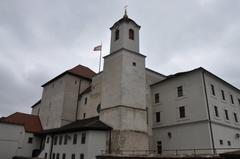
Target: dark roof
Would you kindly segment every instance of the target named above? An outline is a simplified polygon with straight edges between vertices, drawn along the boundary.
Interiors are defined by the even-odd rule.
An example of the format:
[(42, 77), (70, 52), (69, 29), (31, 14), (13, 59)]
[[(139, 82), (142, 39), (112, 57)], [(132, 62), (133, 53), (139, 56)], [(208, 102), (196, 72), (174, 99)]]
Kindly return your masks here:
[(172, 75), (167, 76), (166, 79), (164, 79), (151, 85), (152, 86), (154, 86), (160, 83), (162, 83), (169, 80), (170, 79), (171, 79), (184, 75), (194, 72), (198, 71), (202, 71), (207, 73), (219, 80), (232, 88), (240, 93), (240, 90), (234, 86), (224, 80), (217, 76), (205, 69), (201, 67), (188, 71), (184, 72), (180, 72)]
[(98, 115), (97, 117), (87, 118), (89, 119), (78, 120), (69, 124), (63, 126), (59, 128), (50, 129), (46, 130), (44, 130), (41, 132), (38, 133), (40, 134), (54, 134), (58, 133), (71, 132), (83, 130), (111, 130), (112, 128), (107, 125), (101, 121), (100, 122)]
[(180, 76), (185, 75), (192, 72), (202, 69), (204, 69), (200, 67), (200, 68), (195, 69), (193, 70), (182, 72), (178, 72), (178, 73), (166, 76), (166, 78), (162, 80), (151, 85), (152, 86), (154, 86), (160, 83), (162, 83), (169, 80), (170, 79), (172, 79)]
[(41, 99), (39, 100), (35, 103), (35, 104), (30, 107), (33, 108), (39, 104), (41, 103)]
[(71, 75), (83, 78), (87, 80), (90, 80), (91, 81), (93, 76), (96, 74), (94, 71), (89, 68), (82, 65), (78, 65), (74, 67), (73, 68), (66, 71), (54, 78), (42, 85), (42, 87), (43, 87), (55, 80), (61, 77), (66, 74), (71, 74)]
[(9, 117), (6, 117), (2, 119), (1, 118), (1, 122), (12, 124), (14, 124), (23, 125), (25, 129), (26, 132), (31, 132), (33, 133), (38, 132), (42, 130), (42, 127), (39, 117), (34, 115), (28, 114), (17, 112), (13, 114), (8, 116)]
[(165, 75), (164, 75), (151, 69), (147, 68), (145, 68), (146, 70), (159, 75), (165, 77), (167, 76)]
[(133, 23), (134, 24), (139, 28), (141, 28), (141, 26), (136, 23), (136, 22), (129, 18), (128, 17), (126, 14), (122, 17), (124, 18), (122, 18), (116, 22), (114, 23), (112, 27), (109, 28), (112, 29), (117, 26), (124, 22), (129, 23)]

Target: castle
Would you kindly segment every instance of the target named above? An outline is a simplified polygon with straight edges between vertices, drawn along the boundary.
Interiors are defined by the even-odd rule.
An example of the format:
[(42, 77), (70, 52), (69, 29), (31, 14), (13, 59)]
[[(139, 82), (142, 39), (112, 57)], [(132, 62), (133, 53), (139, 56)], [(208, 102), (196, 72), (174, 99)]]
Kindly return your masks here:
[[(17, 113), (0, 119), (1, 137), (15, 136), (16, 145), (0, 140), (1, 154), (9, 155), (6, 151), (9, 147), (3, 145), (9, 144), (13, 153), (17, 156), (35, 156), (48, 159), (92, 159), (96, 156), (108, 154), (115, 155), (131, 155), (134, 151), (134, 155), (163, 155), (176, 153), (181, 154), (215, 154), (240, 148), (240, 90), (205, 69), (200, 68), (167, 76), (145, 67), (146, 56), (139, 52), (139, 32), (141, 27), (125, 13), (124, 16), (110, 28), (111, 32), (110, 54), (104, 57), (104, 67), (102, 72), (96, 73), (87, 67), (80, 65), (66, 71), (42, 85), (43, 89), (41, 100), (32, 106), (32, 115)], [(16, 134), (22, 134), (20, 143)], [(34, 130), (25, 128), (30, 128), (36, 126)]]

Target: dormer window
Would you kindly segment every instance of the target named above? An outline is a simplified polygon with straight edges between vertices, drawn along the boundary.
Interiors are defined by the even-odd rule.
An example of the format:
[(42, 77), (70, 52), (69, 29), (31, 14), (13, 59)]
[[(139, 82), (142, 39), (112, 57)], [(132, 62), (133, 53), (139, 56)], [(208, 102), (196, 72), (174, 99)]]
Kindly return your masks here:
[(118, 28), (115, 32), (115, 41), (119, 39), (119, 31)]
[(134, 30), (133, 29), (129, 29), (129, 39), (134, 40)]

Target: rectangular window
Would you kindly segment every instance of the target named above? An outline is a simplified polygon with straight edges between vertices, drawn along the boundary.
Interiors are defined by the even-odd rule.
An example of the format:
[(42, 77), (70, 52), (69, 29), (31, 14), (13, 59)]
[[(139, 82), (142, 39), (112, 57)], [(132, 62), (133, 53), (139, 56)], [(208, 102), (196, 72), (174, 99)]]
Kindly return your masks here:
[(82, 152), (80, 155), (80, 159), (84, 159), (84, 154)]
[(215, 90), (214, 85), (211, 84), (211, 89), (212, 95), (216, 96), (215, 95)]
[(55, 136), (54, 139), (54, 145), (57, 145), (58, 136)]
[(66, 134), (64, 137), (64, 145), (68, 144), (67, 143), (68, 137)]
[(82, 133), (81, 142), (81, 144), (85, 144), (86, 140), (86, 133)]
[(160, 122), (160, 112), (156, 112), (156, 122)]
[(238, 120), (237, 113), (234, 113), (234, 118), (236, 123), (238, 123)]
[(162, 154), (162, 143), (163, 142), (159, 141), (157, 143), (157, 152), (158, 154)]
[(83, 113), (83, 119), (87, 118), (86, 117), (86, 113)]
[(240, 99), (238, 99), (238, 102), (240, 106)]
[(179, 109), (179, 114), (180, 118), (185, 118), (186, 116), (185, 111), (185, 107), (184, 106), (180, 106)]
[(231, 142), (230, 141), (227, 142), (229, 147), (230, 145), (231, 147)]
[(59, 153), (57, 153), (56, 158), (57, 159), (59, 159), (60, 156)]
[(66, 154), (64, 152), (62, 155), (62, 159), (66, 159)]
[(48, 153), (45, 153), (44, 158), (47, 159), (47, 157)]
[(221, 90), (222, 99), (225, 100), (225, 94), (223, 90)]
[(63, 136), (59, 136), (59, 145), (61, 145), (62, 144)]
[(159, 93), (155, 93), (154, 96), (154, 98), (155, 104), (159, 103), (160, 99), (159, 101)]
[(52, 159), (55, 159), (55, 153), (52, 154)]
[(85, 97), (84, 102), (85, 106), (86, 105), (88, 100), (87, 97)]
[(177, 93), (178, 97), (182, 97), (183, 95), (183, 86), (179, 86), (178, 88), (177, 86)]
[(50, 137), (48, 135), (46, 143), (49, 143)]
[(218, 107), (216, 106), (214, 106), (215, 116), (218, 117), (219, 117)]
[(234, 102), (233, 95), (230, 95), (231, 103), (234, 104)]
[(72, 154), (71, 159), (75, 159), (75, 154)]
[(223, 145), (223, 140), (219, 140), (220, 145)]
[(77, 134), (74, 134), (73, 140), (73, 144), (77, 144)]
[(226, 120), (229, 120), (228, 112), (225, 108), (224, 113), (225, 111), (225, 116)]
[(33, 138), (31, 137), (28, 138), (28, 143), (32, 144), (31, 143), (33, 142)]

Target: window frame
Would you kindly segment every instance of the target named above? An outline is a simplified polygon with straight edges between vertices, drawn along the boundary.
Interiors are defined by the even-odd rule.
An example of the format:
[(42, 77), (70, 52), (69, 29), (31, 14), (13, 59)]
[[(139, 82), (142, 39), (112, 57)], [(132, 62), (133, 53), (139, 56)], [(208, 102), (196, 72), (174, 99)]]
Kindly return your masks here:
[(229, 117), (228, 110), (226, 109), (224, 109), (225, 118), (228, 122), (229, 121)]
[(86, 142), (86, 132), (83, 132), (81, 135), (81, 144), (85, 144)]
[(219, 117), (219, 111), (217, 106), (215, 104), (214, 107), (215, 117)]
[(177, 87), (177, 97), (183, 97), (184, 95), (183, 90), (184, 92), (183, 87), (183, 85), (181, 85)]
[(186, 118), (186, 110), (185, 106), (180, 106), (178, 107), (179, 113), (179, 118), (182, 119)]
[(128, 38), (131, 40), (134, 40), (135, 37), (134, 32), (134, 31), (131, 27), (128, 32), (129, 34)]
[(77, 144), (78, 134), (74, 134), (73, 137), (73, 144)]
[(212, 83), (211, 85), (211, 94), (214, 96), (216, 96), (215, 87)]
[(224, 100), (226, 100), (225, 93), (223, 89), (221, 89), (221, 92), (222, 100), (226, 101)]
[(116, 29), (114, 32), (114, 41), (115, 41), (119, 40), (120, 36), (120, 32), (119, 29)]
[(161, 121), (161, 112), (156, 112), (155, 115), (155, 121), (156, 123), (160, 123)]
[(154, 93), (154, 102), (155, 104), (159, 104), (160, 102), (160, 94), (158, 93)]

